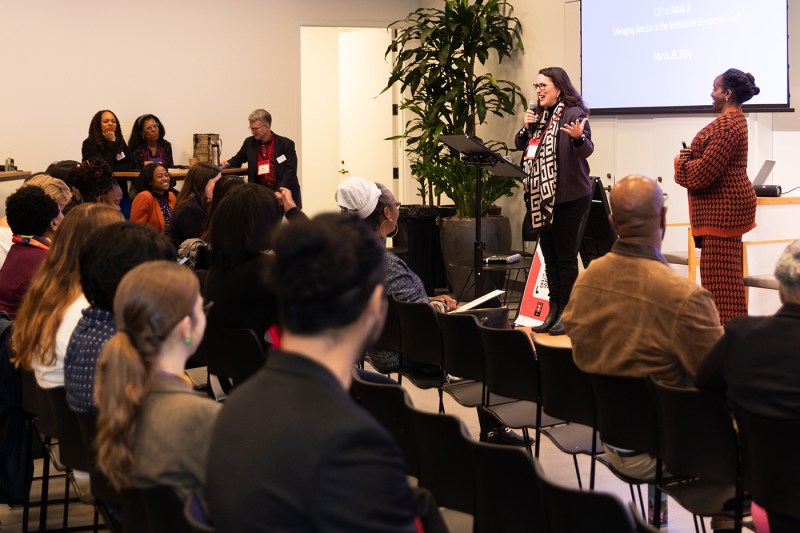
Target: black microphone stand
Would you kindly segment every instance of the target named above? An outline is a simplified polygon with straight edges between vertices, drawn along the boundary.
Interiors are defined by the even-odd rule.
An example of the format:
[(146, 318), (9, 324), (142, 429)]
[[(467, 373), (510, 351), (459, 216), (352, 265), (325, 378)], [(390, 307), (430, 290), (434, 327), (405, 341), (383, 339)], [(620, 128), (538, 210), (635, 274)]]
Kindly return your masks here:
[(439, 138), (444, 144), (460, 153), (462, 163), (468, 166), (474, 166), (476, 170), (476, 189), (474, 213), (475, 219), (475, 238), (473, 250), (473, 266), (475, 279), (474, 298), (476, 299), (483, 295), (484, 280), (483, 259), (483, 251), (486, 245), (482, 242), (481, 231), (482, 177), (483, 168), (488, 168), (494, 175), (524, 178), (525, 174), (521, 168), (508, 161), (501, 155), (493, 151), (480, 142), (477, 138), (463, 135), (444, 135)]

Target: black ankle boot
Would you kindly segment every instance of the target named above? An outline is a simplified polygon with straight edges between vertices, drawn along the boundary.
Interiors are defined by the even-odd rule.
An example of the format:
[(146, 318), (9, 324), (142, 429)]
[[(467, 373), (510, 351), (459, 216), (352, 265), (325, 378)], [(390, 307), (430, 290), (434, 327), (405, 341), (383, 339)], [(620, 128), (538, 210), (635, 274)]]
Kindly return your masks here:
[(551, 301), (548, 314), (544, 321), (541, 325), (533, 327), (532, 330), (536, 333), (543, 333), (548, 332), (553, 325), (557, 322), (560, 317), (561, 311), (560, 305)]
[(566, 331), (564, 323), (560, 315), (555, 324), (549, 329), (548, 333), (552, 336), (566, 335)]

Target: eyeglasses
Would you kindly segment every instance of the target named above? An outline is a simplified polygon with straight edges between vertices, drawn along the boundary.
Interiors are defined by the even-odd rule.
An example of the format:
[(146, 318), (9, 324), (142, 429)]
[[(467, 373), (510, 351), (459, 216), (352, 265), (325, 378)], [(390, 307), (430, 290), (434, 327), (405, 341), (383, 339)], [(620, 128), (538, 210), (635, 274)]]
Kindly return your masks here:
[(541, 83), (539, 84), (534, 84), (533, 87), (536, 91), (544, 91), (547, 87), (555, 84), (551, 83)]
[(398, 201), (397, 201), (393, 203), (393, 206), (397, 208), (399, 208), (402, 204)]
[(159, 124), (157, 123), (154, 124), (145, 126), (144, 126), (143, 130), (148, 131), (158, 130), (159, 128)]
[(255, 127), (249, 127), (250, 132), (253, 133), (254, 133), (267, 126), (266, 124), (262, 124), (261, 126)]

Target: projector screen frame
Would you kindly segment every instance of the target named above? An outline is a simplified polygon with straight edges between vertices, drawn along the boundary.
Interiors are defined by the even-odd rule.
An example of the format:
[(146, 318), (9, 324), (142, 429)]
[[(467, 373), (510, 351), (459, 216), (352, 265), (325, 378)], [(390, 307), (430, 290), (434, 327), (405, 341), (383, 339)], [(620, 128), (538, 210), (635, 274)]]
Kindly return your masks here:
[[(711, 105), (685, 106), (658, 106), (636, 107), (592, 107), (591, 102), (587, 102), (592, 115), (601, 116), (642, 115), (684, 115), (711, 114), (715, 112)], [(787, 63), (786, 68), (786, 104), (775, 103), (765, 104), (744, 104), (741, 109), (745, 113), (775, 113), (792, 112), (796, 111), (791, 105), (789, 51), (789, 0), (785, 0), (785, 23), (785, 39)], [(583, 93), (583, 75), (584, 71), (583, 50), (584, 43), (583, 38), (583, 0), (581, 0), (579, 9), (580, 35), (580, 55), (581, 93)]]

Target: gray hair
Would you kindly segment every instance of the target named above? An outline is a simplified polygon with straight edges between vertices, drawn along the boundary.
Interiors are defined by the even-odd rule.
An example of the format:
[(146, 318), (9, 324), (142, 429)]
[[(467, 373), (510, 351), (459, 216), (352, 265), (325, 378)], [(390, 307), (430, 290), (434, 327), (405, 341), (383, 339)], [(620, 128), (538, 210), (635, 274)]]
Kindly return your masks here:
[(776, 264), (774, 274), (780, 284), (782, 290), (792, 294), (800, 296), (800, 240), (796, 240), (788, 245)]
[(249, 122), (260, 122), (271, 126), (272, 120), (271, 114), (267, 111), (263, 109), (257, 109), (249, 114), (248, 119)]

